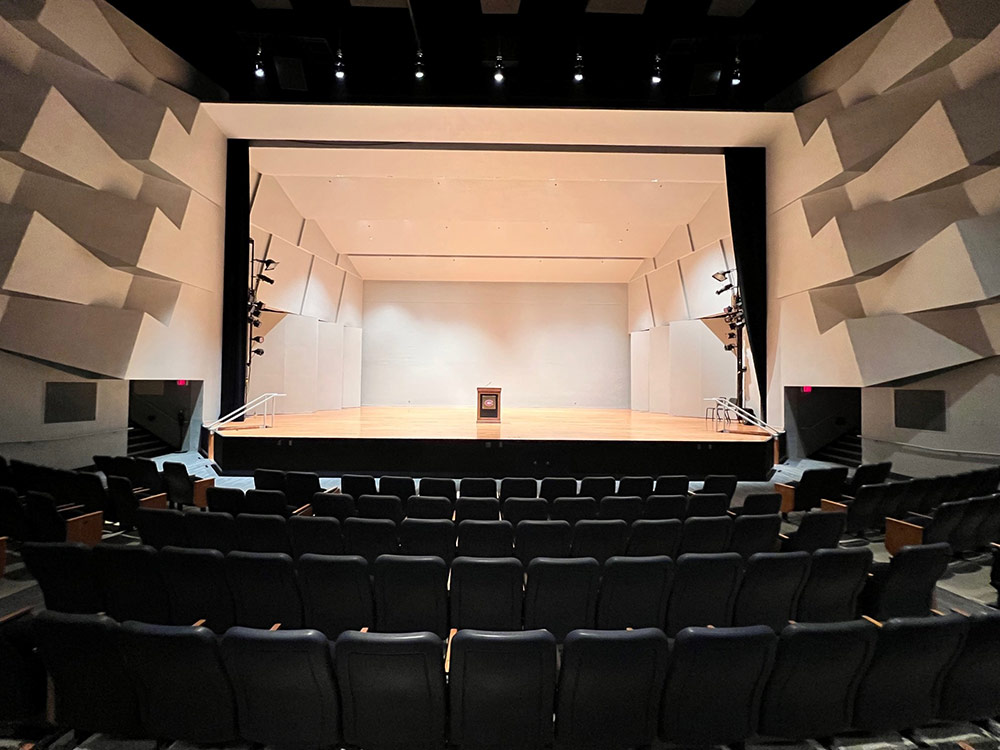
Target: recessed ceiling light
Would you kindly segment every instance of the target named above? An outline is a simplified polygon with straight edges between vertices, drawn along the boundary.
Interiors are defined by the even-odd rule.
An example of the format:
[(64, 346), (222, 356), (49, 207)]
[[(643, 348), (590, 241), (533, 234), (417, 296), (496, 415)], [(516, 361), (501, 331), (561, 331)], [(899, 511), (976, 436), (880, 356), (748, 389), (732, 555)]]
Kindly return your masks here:
[(499, 84), (503, 82), (505, 77), (504, 74), (504, 69), (502, 55), (498, 54), (496, 58), (494, 77), (495, 82)]

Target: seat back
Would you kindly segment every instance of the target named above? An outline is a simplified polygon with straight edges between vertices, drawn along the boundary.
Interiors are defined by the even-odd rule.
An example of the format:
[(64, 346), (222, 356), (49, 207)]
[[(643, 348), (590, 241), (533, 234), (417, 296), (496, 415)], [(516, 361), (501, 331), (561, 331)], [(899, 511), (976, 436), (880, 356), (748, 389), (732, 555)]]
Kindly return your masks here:
[(765, 515), (776, 514), (780, 512), (781, 500), (781, 495), (778, 493), (753, 493), (747, 495), (744, 499), (742, 506), (731, 508), (736, 515)]
[[(517, 524), (515, 531), (515, 555), (525, 567), (533, 558), (540, 557), (548, 557), (559, 558), (570, 556), (572, 535), (572, 526), (566, 521), (525, 520)], [(539, 501), (545, 503), (544, 499)]]
[(955, 500), (942, 503), (936, 508), (931, 519), (925, 527), (922, 540), (924, 544), (931, 544), (944, 542), (952, 543), (968, 509), (968, 500)]
[(988, 516), (980, 526), (977, 546), (987, 548), (993, 542), (1000, 542), (1000, 494), (994, 494), (988, 497), (992, 500)]
[(632, 524), (626, 549), (626, 556), (649, 556), (664, 555), (672, 558), (676, 556), (683, 530), (683, 522), (677, 519), (661, 520), (653, 520), (641, 519)]
[(695, 517), (702, 517), (725, 516), (729, 507), (730, 499), (727, 495), (719, 493), (696, 493), (689, 497), (687, 506), (686, 515), (688, 518)]
[(286, 488), (286, 476), (285, 471), (269, 469), (256, 469), (253, 474), (254, 484), (254, 489), (265, 490), (271, 490), (285, 492)]
[(413, 519), (427, 519), (452, 520), (454, 512), (454, 507), (452, 503), (447, 497), (439, 496), (435, 497), (430, 496), (412, 495), (406, 502), (406, 517)]
[(458, 524), (458, 539), (456, 556), (483, 557), (510, 557), (513, 553), (513, 529), (510, 523), (506, 521), (491, 521), (467, 520)]
[(516, 528), (519, 523), (524, 520), (544, 521), (548, 519), (549, 506), (546, 500), (539, 498), (528, 498), (510, 497), (502, 503), (502, 519), (508, 521)]
[(644, 500), (654, 493), (654, 481), (652, 477), (648, 476), (625, 476), (620, 479), (616, 493), (613, 493), (622, 496), (637, 496)]
[(560, 643), (571, 630), (592, 627), (595, 620), (596, 604), (601, 566), (594, 558), (557, 559), (553, 558), (536, 558), (527, 565), (527, 580), (525, 596), (524, 626), (526, 630), (544, 628), (553, 634)]
[(441, 558), (428, 556), (381, 555), (374, 563), (374, 592), (377, 629), (381, 632), (431, 632), (443, 638), (448, 634), (448, 567)]
[(19, 540), (26, 540), (29, 535), (29, 528), (25, 510), (18, 498), (16, 490), (11, 487), (0, 486), (0, 536), (7, 536)]
[(149, 546), (143, 545), (126, 546), (122, 545), (100, 544), (93, 549), (93, 561), (103, 594), (105, 610), (108, 615), (119, 622), (131, 620), (155, 624), (169, 624), (171, 620), (168, 597), (158, 563), (156, 550)]
[(294, 558), (299, 559), (303, 554), (343, 555), (343, 543), (339, 520), (332, 518), (309, 516), (291, 516), (286, 523), (286, 530)]
[(297, 508), (309, 503), (314, 494), (322, 491), (318, 475), (311, 472), (290, 471), (285, 474), (285, 491), (287, 503)]
[(412, 477), (392, 476), (387, 476), (379, 477), (378, 486), (378, 494), (391, 495), (398, 497), (405, 502), (409, 498), (417, 494), (415, 481)]
[(556, 643), (552, 635), (544, 630), (521, 632), (487, 632), (461, 629), (451, 640), (451, 665), (449, 680), (451, 743), (463, 748), (543, 748), (552, 743), (556, 664)]
[(238, 547), (236, 524), (232, 515), (224, 512), (215, 512), (184, 513), (184, 527), (187, 544), (190, 548), (216, 549), (225, 554)]
[(187, 539), (183, 513), (176, 510), (140, 508), (135, 513), (136, 526), (143, 543), (158, 549), (168, 546), (187, 546)]
[(863, 464), (857, 467), (849, 481), (846, 482), (846, 494), (856, 497), (856, 493), (863, 485), (875, 485), (884, 483), (888, 478), (891, 471), (892, 463), (886, 462)]
[(497, 498), (498, 493), (498, 489), (496, 480), (491, 478), (467, 478), (460, 479), (458, 496), (472, 498)]
[(355, 518), (351, 517), (342, 522), (342, 529), (345, 551), (348, 555), (361, 555), (371, 566), (380, 554), (395, 554), (398, 548), (396, 524), (386, 519)]
[(733, 519), (728, 516), (717, 516), (713, 517), (691, 517), (684, 521), (682, 537), (678, 554), (695, 553), (716, 553), (726, 551), (729, 547), (734, 525)]
[(117, 521), (117, 515), (114, 507), (109, 504), (106, 490), (98, 474), (83, 472), (72, 472), (67, 475), (70, 480), (70, 490), (67, 494), (75, 504), (83, 505), (86, 512), (103, 511), (108, 520)]
[(359, 517), (374, 519), (387, 519), (397, 524), (401, 522), (404, 517), (402, 502), (399, 497), (392, 495), (384, 495), (366, 494), (357, 498), (356, 504)]
[(221, 640), (220, 650), (235, 693), (240, 736), (249, 742), (282, 747), (327, 747), (339, 745), (340, 740), (337, 692), (332, 669), (330, 644), (322, 634), (313, 630), (281, 630), (274, 632), (238, 627), (228, 630)]
[(120, 642), (135, 687), (138, 693), (143, 726), (148, 736), (202, 744), (226, 743), (238, 739), (235, 697), (223, 663), (217, 637), (206, 627), (155, 625), (129, 621), (121, 627)]
[(173, 625), (191, 625), (199, 620), (205, 620), (205, 626), (217, 633), (224, 632), (235, 623), (235, 612), (233, 598), (226, 575), (224, 554), (216, 550), (186, 549), (175, 547), (166, 547), (159, 552), (157, 560), (169, 600)]
[(495, 631), (520, 631), (522, 621), (524, 569), (520, 561), (515, 558), (483, 558), (459, 557), (454, 560), (451, 569), (450, 610), (450, 627), (458, 629), (473, 629)]
[(922, 617), (930, 614), (936, 583), (946, 571), (951, 553), (951, 547), (945, 543), (904, 546), (894, 557), (886, 569), (876, 571), (876, 575), (870, 579), (862, 595), (862, 612), (880, 620), (896, 617)]
[(136, 456), (134, 459), (134, 476), (139, 487), (144, 487), (152, 493), (157, 494), (163, 491), (163, 478), (156, 464), (152, 459)]
[(95, 614), (85, 615), (42, 611), (33, 621), (32, 628), (41, 656), (54, 688), (56, 725), (84, 732), (99, 732), (128, 737), (141, 736), (142, 730), (137, 697), (119, 643), (121, 626), (105, 615)]
[(687, 515), (688, 495), (662, 495), (656, 494), (648, 497), (644, 505), (643, 518), (650, 520), (665, 520), (672, 519), (683, 520)]
[(674, 562), (667, 556), (631, 557), (614, 556), (608, 559), (604, 566), (599, 593), (596, 624), (598, 628), (609, 630), (631, 628), (663, 628), (666, 621), (666, 611), (674, 575)]
[(638, 496), (612, 496), (602, 497), (599, 504), (598, 518), (605, 520), (624, 520), (628, 525), (642, 517), (644, 499)]
[(598, 508), (596, 500), (591, 497), (566, 497), (556, 497), (550, 504), (550, 519), (555, 520), (562, 520), (574, 525), (581, 520), (591, 520), (596, 518)]
[(806, 511), (819, 507), (822, 499), (837, 501), (841, 498), (848, 471), (848, 467), (832, 467), (826, 468), (805, 470), (795, 489), (795, 496), (794, 511)]
[(613, 476), (592, 476), (583, 478), (580, 483), (579, 493), (582, 496), (598, 498), (614, 495), (616, 491), (616, 482)]
[(538, 491), (538, 496), (544, 498), (551, 504), (557, 497), (573, 497), (578, 495), (576, 478), (568, 477), (546, 477), (541, 480)]
[(355, 746), (378, 748), (412, 748), (416, 750), (439, 750), (445, 740), (445, 680), (442, 655), (444, 646), (438, 637), (430, 633), (385, 634), (348, 631), (337, 637), (335, 669), (343, 711), (343, 740)]
[(163, 484), (169, 501), (177, 506), (194, 504), (193, 487), (193, 482), (184, 464), (177, 462), (167, 462), (163, 463), (162, 468)]
[(968, 628), (967, 618), (958, 615), (940, 617), (899, 618), (887, 620), (879, 631), (872, 661), (860, 684), (856, 697), (853, 723), (855, 729), (866, 731), (896, 730), (926, 723), (936, 718), (945, 676), (962, 648)]
[(871, 550), (866, 548), (820, 549), (812, 554), (808, 578), (799, 599), (798, 608), (795, 619), (801, 622), (840, 622), (854, 619), (858, 614), (858, 602), (872, 564), (873, 556)]
[(848, 533), (863, 536), (866, 530), (878, 527), (886, 516), (886, 485), (876, 484), (863, 485), (854, 490), (854, 500), (848, 505), (845, 529)]
[(373, 600), (368, 565), (362, 556), (336, 556), (305, 554), (297, 560), (297, 576), (303, 597), (305, 626), (320, 631), (330, 639), (334, 639), (346, 630), (358, 630), (375, 625)]
[(456, 485), (453, 479), (434, 477), (425, 477), (420, 480), (419, 487), (419, 494), (426, 496), (442, 496), (446, 497), (453, 503), (456, 501), (457, 491)]
[(668, 607), (666, 630), (667, 635), (672, 637), (685, 628), (691, 626), (706, 626), (725, 627), (731, 624), (733, 607), (743, 563), (742, 557), (735, 553), (715, 554), (686, 554), (677, 558), (674, 583)]
[(428, 556), (435, 556), (441, 558), (446, 564), (450, 564), (455, 555), (456, 539), (456, 532), (454, 523), (449, 519), (405, 518), (399, 527), (400, 552), (405, 555)]
[(345, 474), (341, 478), (341, 492), (358, 499), (361, 495), (368, 494), (378, 494), (375, 478), (371, 475)]
[(810, 556), (808, 552), (789, 552), (785, 553), (757, 553), (751, 556), (746, 564), (735, 603), (733, 624), (737, 626), (752, 625), (767, 625), (779, 633), (795, 616), (799, 597), (808, 575)]
[(499, 499), (503, 501), (511, 497), (538, 498), (538, 480), (528, 477), (506, 477), (501, 480), (500, 486)]
[(574, 526), (571, 549), (571, 556), (576, 557), (590, 557), (596, 559), (602, 566), (609, 557), (624, 554), (626, 546), (629, 527), (624, 520), (581, 520)]
[(731, 501), (736, 489), (738, 480), (737, 475), (720, 475), (710, 474), (705, 476), (702, 488), (696, 492), (706, 494), (724, 494)]
[(98, 584), (92, 549), (84, 544), (71, 542), (26, 542), (21, 549), (21, 554), (28, 571), (38, 582), (48, 610), (77, 614), (97, 613), (104, 609), (102, 596)]
[(243, 513), (235, 518), (235, 525), (237, 540), (237, 549), (244, 552), (279, 553), (291, 554), (291, 548), (289, 542), (285, 519), (279, 515), (260, 515), (252, 513)]
[(483, 520), (490, 521), (499, 520), (500, 512), (499, 500), (487, 497), (460, 497), (455, 501), (455, 522), (460, 523), (465, 520)]
[(62, 542), (66, 540), (66, 522), (57, 510), (55, 498), (49, 493), (30, 491), (25, 494), (24, 505), (25, 517), (29, 530), (28, 536), (32, 541), (45, 542)]
[(139, 499), (134, 493), (131, 481), (123, 477), (109, 476), (107, 480), (107, 496), (109, 508), (114, 510), (114, 516), (118, 521), (120, 530), (125, 531), (132, 530), (135, 526), (135, 514), (139, 507)]
[(765, 689), (761, 709), (759, 731), (765, 735), (800, 740), (817, 737), (828, 737), (851, 730), (854, 705), (858, 687), (874, 653), (879, 628), (863, 619), (850, 622), (805, 624), (799, 623), (789, 625), (780, 632), (774, 667)]
[(268, 629), (279, 622), (284, 629), (294, 629), (302, 627), (303, 609), (292, 559), (287, 554), (247, 552), (238, 551), (226, 554), (225, 563), (226, 576), (234, 598), (237, 625), (247, 627)]
[(948, 540), (955, 552), (976, 550), (980, 545), (980, 537), (983, 526), (989, 522), (991, 515), (996, 512), (997, 504), (992, 496), (971, 498), (967, 500), (966, 509), (960, 524), (950, 536)]
[(733, 525), (733, 534), (730, 541), (729, 551), (737, 552), (746, 559), (757, 552), (772, 552), (777, 549), (781, 524), (780, 514), (775, 513), (768, 515), (759, 515), (741, 514), (736, 516)]
[(689, 488), (689, 477), (685, 475), (661, 475), (656, 478), (653, 493), (657, 495), (687, 495)]
[(244, 491), (238, 488), (230, 487), (211, 486), (206, 489), (206, 500), (209, 511), (229, 514), (235, 516), (243, 511)]
[(596, 630), (577, 630), (566, 637), (562, 656), (556, 713), (556, 739), (559, 746), (576, 747), (630, 748), (651, 745), (656, 735), (659, 706), (665, 677), (668, 652), (667, 639), (659, 629), (643, 628), (634, 631), (612, 632)]
[(353, 496), (342, 493), (324, 493), (315, 493), (311, 502), (314, 516), (329, 517), (336, 518), (342, 525), (346, 519), (358, 516)]
[(1000, 714), (1000, 612), (993, 610), (969, 616), (967, 637), (958, 657), (945, 675), (940, 704), (937, 714), (939, 718), (956, 721), (977, 721), (995, 717)]
[(798, 530), (790, 535), (781, 548), (785, 551), (803, 551), (812, 552), (818, 549), (827, 548), (836, 548), (846, 527), (847, 516), (846, 512), (838, 512), (824, 511), (825, 512), (807, 513), (802, 517)]
[(704, 746), (743, 742), (756, 731), (762, 692), (773, 664), (777, 638), (770, 628), (762, 625), (721, 629), (690, 627), (678, 633), (673, 646), (671, 663), (664, 692), (660, 737), (664, 741), (681, 745)]
[(274, 515), (286, 517), (290, 514), (287, 503), (285, 492), (277, 490), (264, 490), (254, 489), (246, 492), (242, 505), (241, 514), (268, 515)]

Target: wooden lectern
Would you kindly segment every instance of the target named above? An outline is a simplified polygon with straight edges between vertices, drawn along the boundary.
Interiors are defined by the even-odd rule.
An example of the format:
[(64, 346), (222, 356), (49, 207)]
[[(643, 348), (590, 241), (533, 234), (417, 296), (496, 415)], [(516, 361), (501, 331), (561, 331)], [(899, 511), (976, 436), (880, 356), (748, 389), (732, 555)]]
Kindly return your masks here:
[(499, 423), (501, 421), (500, 416), (500, 404), (501, 388), (497, 387), (479, 387), (477, 390), (477, 422)]

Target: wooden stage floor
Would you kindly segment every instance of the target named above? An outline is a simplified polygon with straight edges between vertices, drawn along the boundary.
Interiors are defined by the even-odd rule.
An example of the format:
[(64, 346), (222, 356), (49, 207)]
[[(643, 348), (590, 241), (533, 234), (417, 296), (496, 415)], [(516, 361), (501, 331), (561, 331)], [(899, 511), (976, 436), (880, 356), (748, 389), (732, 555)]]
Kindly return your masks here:
[(361, 407), (309, 414), (275, 415), (273, 427), (261, 428), (261, 417), (254, 417), (241, 424), (233, 424), (219, 431), (225, 437), (375, 439), (459, 440), (625, 441), (718, 442), (765, 442), (771, 439), (765, 432), (735, 425), (732, 432), (717, 432), (703, 419), (617, 409), (543, 408), (503, 408), (503, 423), (477, 423), (474, 407)]

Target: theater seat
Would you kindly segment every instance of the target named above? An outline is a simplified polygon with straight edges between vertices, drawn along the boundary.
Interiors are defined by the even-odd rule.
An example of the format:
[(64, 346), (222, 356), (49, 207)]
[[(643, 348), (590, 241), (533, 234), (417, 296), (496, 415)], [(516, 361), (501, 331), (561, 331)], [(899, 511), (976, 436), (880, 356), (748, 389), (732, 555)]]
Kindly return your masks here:
[(32, 629), (43, 661), (54, 688), (56, 726), (83, 732), (99, 732), (122, 737), (141, 737), (142, 730), (138, 701), (119, 645), (121, 626), (105, 615), (96, 614), (86, 615), (42, 611), (34, 620)]
[(978, 721), (1000, 716), (1000, 612), (994, 611), (972, 614), (968, 622), (968, 634), (957, 660), (952, 664), (945, 677), (937, 716), (942, 719), (957, 721)]
[(779, 514), (781, 505), (781, 495), (778, 493), (753, 493), (746, 496), (741, 506), (733, 507), (730, 510), (736, 515), (760, 515)]
[(513, 525), (516, 531), (518, 523), (524, 520), (544, 521), (548, 519), (549, 506), (546, 500), (539, 498), (526, 498), (512, 497), (505, 500), (502, 505), (502, 517)]
[(570, 477), (546, 477), (541, 480), (538, 491), (538, 496), (547, 500), (551, 504), (557, 497), (573, 497), (578, 496), (577, 483), (577, 479)]
[(605, 520), (624, 520), (628, 525), (642, 517), (644, 498), (635, 495), (631, 496), (605, 496), (599, 501), (598, 518)]
[(342, 531), (344, 538), (345, 552), (350, 555), (359, 555), (365, 558), (371, 566), (380, 554), (395, 554), (398, 548), (396, 525), (391, 521), (384, 519), (349, 518), (342, 522)]
[(735, 553), (715, 554), (689, 554), (680, 556), (677, 561), (674, 583), (668, 607), (666, 634), (672, 637), (685, 628), (691, 626), (706, 626), (725, 627), (731, 624), (733, 606), (743, 563), (742, 557)]
[(455, 522), (460, 523), (465, 520), (481, 520), (492, 521), (499, 520), (500, 514), (500, 501), (494, 498), (466, 496), (457, 498), (455, 505)]
[(413, 478), (400, 476), (381, 476), (378, 482), (378, 494), (387, 495), (393, 495), (400, 498), (404, 502), (409, 498), (417, 494), (416, 488), (416, 484)]
[(374, 563), (374, 588), (376, 623), (378, 632), (412, 632), (425, 631), (434, 633), (443, 639), (448, 634), (448, 569), (442, 558), (427, 556), (380, 555)]
[(527, 579), (524, 609), (524, 626), (526, 630), (544, 628), (553, 634), (560, 643), (571, 630), (594, 627), (597, 596), (601, 565), (592, 558), (557, 559), (553, 558), (534, 558), (527, 567)]
[(143, 725), (147, 736), (200, 744), (228, 743), (238, 739), (235, 698), (222, 659), (217, 637), (206, 627), (152, 625), (129, 621), (121, 628), (121, 645), (133, 683), (138, 693)]
[(337, 555), (343, 554), (343, 543), (339, 521), (335, 518), (330, 518), (311, 516), (292, 516), (287, 521), (285, 527), (294, 558), (299, 558), (305, 554), (314, 554)]
[(819, 549), (830, 548), (836, 548), (846, 528), (847, 516), (846, 512), (823, 511), (807, 513), (802, 516), (798, 530), (791, 533), (782, 542), (781, 549), (786, 552), (799, 551), (813, 552)]
[(237, 539), (237, 549), (246, 552), (259, 552), (263, 553), (276, 552), (291, 554), (291, 547), (289, 542), (285, 519), (279, 515), (261, 515), (253, 513), (242, 513), (234, 519)]
[(479, 498), (497, 498), (498, 489), (496, 480), (489, 478), (467, 478), (460, 479), (458, 497)]
[(711, 474), (706, 476), (703, 482), (703, 486), (692, 494), (723, 494), (731, 501), (737, 487), (738, 479), (736, 475), (717, 475)]
[(284, 471), (271, 469), (256, 469), (253, 474), (254, 484), (254, 489), (265, 490), (272, 490), (284, 492), (286, 488)]
[(947, 569), (951, 554), (951, 547), (945, 543), (903, 547), (888, 564), (883, 563), (874, 565), (861, 596), (861, 612), (880, 620), (896, 617), (920, 617), (929, 615), (932, 608), (936, 584)]
[(581, 520), (574, 526), (571, 550), (572, 557), (590, 557), (596, 559), (602, 566), (609, 557), (624, 554), (627, 541), (627, 537), (629, 528), (627, 522), (620, 520)]
[(183, 514), (184, 527), (187, 544), (190, 548), (215, 549), (225, 554), (239, 547), (234, 518), (229, 512), (192, 512)]
[(224, 555), (216, 550), (185, 549), (176, 547), (167, 547), (159, 552), (157, 559), (169, 599), (172, 623), (176, 625), (190, 625), (199, 620), (205, 620), (205, 626), (217, 633), (222, 633), (235, 623), (235, 612), (233, 599), (226, 576)]
[(98, 583), (92, 548), (77, 542), (26, 542), (21, 549), (21, 555), (29, 573), (38, 581), (47, 609), (59, 612), (78, 614), (96, 613), (104, 610), (102, 595)]
[(957, 614), (940, 617), (913, 617), (889, 619), (879, 631), (873, 659), (861, 683), (857, 694), (853, 723), (855, 729), (871, 732), (900, 729), (918, 726), (936, 718), (944, 675), (958, 655), (966, 637), (968, 626), (967, 619)]
[(384, 495), (366, 494), (358, 497), (356, 503), (358, 515), (363, 518), (378, 519), (387, 519), (397, 524), (401, 522), (404, 517), (402, 502), (399, 497), (392, 495)]
[(426, 496), (442, 496), (446, 497), (454, 504), (457, 494), (457, 489), (454, 480), (448, 478), (430, 477), (425, 477), (420, 480), (419, 487), (419, 494)]
[(341, 739), (337, 694), (332, 670), (330, 644), (325, 635), (313, 630), (280, 630), (275, 632), (238, 627), (229, 630), (220, 641), (221, 652), (236, 695), (240, 737), (250, 742), (284, 748), (337, 746)]
[(513, 529), (510, 523), (506, 521), (491, 521), (467, 520), (458, 524), (458, 531), (457, 556), (486, 557), (510, 557), (513, 553)]
[(365, 559), (359, 556), (336, 556), (305, 554), (297, 562), (297, 576), (303, 598), (305, 626), (323, 632), (329, 639), (334, 639), (346, 630), (359, 630), (365, 627), (374, 628), (374, 611), (370, 577)]
[(624, 557), (616, 556), (608, 559), (604, 566), (599, 595), (596, 626), (608, 630), (631, 628), (663, 628), (666, 620), (666, 611), (674, 574), (674, 562), (667, 556), (639, 557)]
[(284, 492), (277, 490), (266, 490), (254, 489), (246, 492), (242, 505), (241, 515), (245, 514), (266, 515), (275, 515), (287, 518), (294, 509), (288, 505), (288, 501)]
[(499, 498), (502, 502), (510, 497), (539, 498), (538, 487), (538, 482), (536, 479), (527, 477), (506, 477), (501, 480), (500, 487)]
[(406, 516), (410, 519), (427, 519), (452, 520), (454, 512), (454, 507), (452, 503), (447, 497), (441, 496), (435, 497), (431, 496), (413, 495), (406, 500)]
[(720, 493), (698, 493), (690, 495), (687, 503), (686, 518), (703, 517), (726, 516), (730, 501), (730, 497)]
[(623, 476), (619, 482), (616, 494), (620, 496), (637, 496), (644, 500), (654, 493), (654, 481), (652, 477), (648, 476)]
[(625, 553), (629, 556), (642, 556), (663, 555), (674, 558), (680, 543), (683, 527), (682, 521), (677, 519), (661, 520), (653, 520), (641, 519), (632, 524)]
[(423, 750), (440, 750), (445, 741), (445, 684), (442, 640), (430, 633), (387, 634), (346, 631), (337, 640), (335, 669), (343, 710), (343, 738), (346, 743), (360, 747)]
[(143, 543), (158, 549), (170, 546), (182, 547), (187, 545), (187, 540), (182, 511), (163, 509), (139, 508), (135, 513), (136, 526)]
[(578, 497), (560, 496), (550, 502), (550, 519), (566, 521), (574, 526), (578, 521), (595, 519), (597, 517), (598, 507), (596, 500), (592, 497)]
[(746, 559), (757, 552), (774, 552), (778, 545), (781, 523), (781, 516), (776, 512), (770, 515), (754, 515), (742, 514), (735, 517), (733, 527), (733, 534), (730, 542), (729, 551), (737, 552)]
[(659, 739), (669, 743), (686, 746), (708, 746), (743, 742), (756, 732), (762, 693), (773, 663), (777, 639), (772, 630), (764, 625), (718, 629), (691, 627), (678, 633), (673, 645), (671, 663), (664, 693)]
[(23, 609), (0, 618), (0, 664), (4, 665), (0, 673), (0, 722), (26, 722), (38, 719), (44, 714), (46, 704), (47, 680), (44, 666), (37, 652), (36, 641), (32, 631), (33, 617), (28, 610)]
[(451, 640), (450, 701), (450, 741), (455, 746), (472, 750), (495, 750), (499, 748), (520, 748), (524, 750), (541, 750), (552, 743), (556, 664), (556, 646), (554, 637), (544, 629), (521, 632), (491, 632), (476, 630), (461, 630)]
[(103, 593), (105, 610), (108, 615), (119, 622), (130, 620), (156, 624), (167, 624), (171, 622), (168, 597), (157, 559), (157, 552), (151, 547), (144, 545), (121, 545), (99, 544), (93, 550), (93, 560)]
[(657, 495), (687, 495), (689, 487), (689, 478), (685, 475), (661, 475), (656, 478), (653, 493)]
[(583, 478), (580, 483), (579, 494), (582, 496), (598, 498), (614, 495), (616, 491), (616, 480), (610, 476), (592, 476)]
[(369, 475), (345, 474), (341, 478), (341, 489), (342, 493), (349, 495), (353, 498), (358, 498), (362, 495), (369, 494), (378, 494), (375, 478)]
[(692, 517), (685, 520), (678, 554), (697, 553), (721, 553), (729, 549), (734, 523), (731, 517), (724, 515), (713, 517)]
[(849, 549), (821, 549), (812, 554), (809, 575), (800, 597), (796, 619), (801, 622), (835, 622), (851, 620), (858, 616), (858, 601), (867, 579), (867, 575), (872, 563), (872, 552), (865, 548)]
[(336, 518), (342, 525), (347, 518), (358, 516), (353, 496), (342, 493), (315, 493), (311, 502), (314, 516)]
[(687, 514), (688, 497), (684, 495), (665, 495), (655, 494), (648, 497), (644, 505), (643, 518), (650, 520), (682, 520), (686, 518)]
[(852, 726), (854, 703), (861, 678), (866, 671), (874, 652), (878, 628), (870, 622), (859, 620), (851, 622), (814, 624), (798, 623), (786, 626), (780, 633), (774, 667), (765, 689), (761, 710), (759, 731), (762, 735), (798, 740), (831, 736), (849, 731)]
[(303, 610), (292, 559), (284, 553), (238, 552), (229, 553), (224, 560), (227, 579), (234, 598), (237, 625), (255, 628), (269, 628), (278, 623), (285, 629), (302, 628)]
[(295, 508), (309, 504), (313, 495), (322, 491), (318, 475), (311, 472), (290, 471), (285, 474), (285, 493), (288, 504)]
[(665, 676), (668, 651), (667, 639), (659, 629), (643, 628), (632, 631), (615, 632), (592, 630), (577, 630), (567, 635), (564, 643), (556, 709), (556, 746), (620, 749), (648, 746), (655, 740), (660, 702)]
[(415, 518), (405, 518), (399, 527), (400, 552), (405, 555), (428, 556), (435, 556), (444, 560), (446, 564), (450, 564), (455, 555), (456, 541), (455, 525), (451, 520), (443, 519)]
[(457, 557), (451, 566), (450, 607), (450, 627), (458, 629), (472, 629), (498, 631), (509, 631), (520, 630), (522, 621), (524, 569), (520, 561), (515, 558), (483, 558)]
[(799, 597), (806, 580), (810, 564), (810, 556), (806, 551), (785, 553), (757, 553), (751, 556), (745, 566), (734, 608), (733, 622), (734, 626), (757, 625), (767, 625), (778, 633), (794, 618)]
[(515, 532), (515, 555), (525, 567), (533, 558), (540, 557), (550, 557), (557, 558), (570, 556), (572, 533), (572, 527), (567, 521), (543, 521), (526, 520), (518, 523)]

